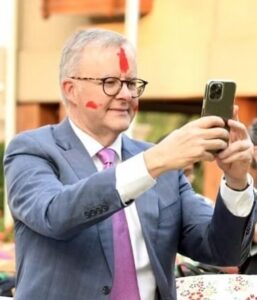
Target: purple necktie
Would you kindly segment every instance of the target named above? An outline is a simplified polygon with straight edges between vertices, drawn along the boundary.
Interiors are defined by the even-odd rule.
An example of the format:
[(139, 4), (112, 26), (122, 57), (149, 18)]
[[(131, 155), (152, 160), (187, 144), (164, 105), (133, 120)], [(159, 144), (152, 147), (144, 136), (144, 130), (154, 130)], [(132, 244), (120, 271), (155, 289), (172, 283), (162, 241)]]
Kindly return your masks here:
[[(135, 267), (132, 249), (126, 217), (123, 209), (112, 215), (113, 236), (114, 254), (114, 279), (110, 297), (110, 300), (140, 300), (139, 292)], [(113, 165), (115, 156), (115, 151), (109, 148), (105, 148), (99, 151), (97, 155), (103, 164), (105, 169), (110, 167)]]

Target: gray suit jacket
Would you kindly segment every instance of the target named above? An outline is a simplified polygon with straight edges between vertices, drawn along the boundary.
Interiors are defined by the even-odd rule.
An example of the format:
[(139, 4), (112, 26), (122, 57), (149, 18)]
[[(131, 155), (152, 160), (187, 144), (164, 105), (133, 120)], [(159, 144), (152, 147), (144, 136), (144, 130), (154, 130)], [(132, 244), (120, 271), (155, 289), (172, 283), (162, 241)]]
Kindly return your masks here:
[[(111, 168), (102, 172), (97, 171), (89, 155), (70, 127), (68, 119), (57, 125), (47, 126), (18, 135), (10, 144), (6, 152), (4, 161), (10, 208), (15, 221), (17, 270), (17, 285), (15, 299), (20, 300), (81, 300), (108, 299), (113, 277), (113, 252), (111, 218), (112, 213), (124, 207), (115, 187), (115, 169)], [(252, 224), (252, 216), (245, 218), (234, 217), (226, 208), (219, 195), (213, 216), (213, 209), (207, 205), (204, 200), (193, 192), (182, 172), (173, 171), (159, 177), (155, 186), (135, 200), (150, 260), (157, 284), (158, 299), (176, 299), (175, 283), (173, 270), (176, 252), (179, 252), (192, 258), (209, 264), (226, 265), (237, 265), (248, 253), (251, 238)], [(149, 144), (132, 140), (123, 135), (122, 150), (123, 159), (125, 160), (148, 148)]]

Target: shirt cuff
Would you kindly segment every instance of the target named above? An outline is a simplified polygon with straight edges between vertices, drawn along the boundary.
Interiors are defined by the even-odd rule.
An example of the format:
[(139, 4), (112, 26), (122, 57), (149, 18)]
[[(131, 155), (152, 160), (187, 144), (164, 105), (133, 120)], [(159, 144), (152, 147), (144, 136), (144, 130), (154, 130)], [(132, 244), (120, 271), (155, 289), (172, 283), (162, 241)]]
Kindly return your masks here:
[(245, 217), (249, 215), (252, 209), (254, 201), (254, 190), (253, 181), (252, 177), (248, 174), (248, 182), (249, 186), (244, 190), (242, 191), (236, 191), (228, 187), (224, 178), (221, 181), (220, 189), (220, 193), (227, 208), (233, 215), (240, 217)]
[(144, 161), (143, 152), (117, 165), (116, 170), (116, 188), (121, 198), (121, 199), (125, 206), (129, 200), (134, 199), (141, 195), (144, 192), (156, 184), (156, 180), (152, 178), (147, 169)]

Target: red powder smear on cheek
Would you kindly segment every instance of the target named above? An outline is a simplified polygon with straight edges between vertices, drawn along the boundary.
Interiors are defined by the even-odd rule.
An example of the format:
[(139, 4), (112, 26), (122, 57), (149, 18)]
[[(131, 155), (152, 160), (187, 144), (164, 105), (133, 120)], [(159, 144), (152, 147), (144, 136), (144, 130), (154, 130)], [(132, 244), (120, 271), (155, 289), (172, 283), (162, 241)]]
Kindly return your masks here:
[(94, 101), (89, 101), (85, 103), (85, 107), (87, 108), (96, 109), (100, 107), (101, 105), (96, 104)]
[(129, 67), (129, 66), (126, 54), (124, 49), (121, 46), (120, 51), (118, 54), (119, 56), (120, 68), (121, 72), (127, 73), (126, 72), (128, 71)]

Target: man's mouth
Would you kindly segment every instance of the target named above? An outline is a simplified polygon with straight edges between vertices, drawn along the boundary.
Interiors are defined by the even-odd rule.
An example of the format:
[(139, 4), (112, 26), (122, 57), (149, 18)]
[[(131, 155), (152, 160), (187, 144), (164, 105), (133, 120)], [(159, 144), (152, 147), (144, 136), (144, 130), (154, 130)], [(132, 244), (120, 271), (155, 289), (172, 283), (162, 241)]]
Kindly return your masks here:
[(112, 111), (125, 112), (129, 112), (129, 111), (128, 107), (127, 109), (121, 108), (110, 108), (108, 109)]

